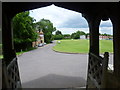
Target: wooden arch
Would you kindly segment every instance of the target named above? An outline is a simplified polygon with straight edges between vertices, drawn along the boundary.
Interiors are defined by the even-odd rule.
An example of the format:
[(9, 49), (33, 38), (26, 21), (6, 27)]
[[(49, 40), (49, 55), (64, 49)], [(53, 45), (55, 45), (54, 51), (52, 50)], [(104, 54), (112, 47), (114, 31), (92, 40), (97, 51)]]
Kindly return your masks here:
[[(14, 49), (12, 34), (11, 23), (12, 18), (18, 13), (21, 12), (38, 8), (48, 6), (52, 4), (54, 4), (57, 6), (72, 10), (82, 13), (83, 17), (85, 17), (88, 22), (90, 31), (90, 43), (89, 60), (88, 77), (87, 84), (87, 88), (92, 87), (99, 88), (99, 89), (103, 87), (106, 88), (112, 87), (113, 88), (120, 88), (120, 44), (120, 20), (119, 7), (120, 7), (119, 3), (95, 3), (89, 2), (91, 3), (79, 2), (3, 2), (2, 5), (2, 17), (3, 15), (2, 24), (2, 30), (3, 52), (3, 57), (4, 55), (3, 62), (3, 81), (2, 86), (3, 84), (3, 89), (6, 88), (17, 88), (21, 87), (21, 84), (19, 76), (19, 70), (18, 68), (16, 55)], [(108, 18), (110, 18), (113, 24), (113, 34), (114, 54), (114, 69), (115, 67), (114, 73), (108, 73), (107, 69), (108, 61), (108, 53), (105, 53), (104, 59), (99, 56), (99, 25), (101, 20), (108, 20)], [(114, 84), (110, 79), (111, 77), (115, 82)], [(96, 75), (94, 74), (97, 72), (98, 72)], [(96, 67), (100, 67), (101, 68), (96, 68)], [(93, 83), (92, 85), (90, 84)], [(93, 62), (93, 66), (92, 64)], [(96, 62), (96, 66), (95, 64)]]

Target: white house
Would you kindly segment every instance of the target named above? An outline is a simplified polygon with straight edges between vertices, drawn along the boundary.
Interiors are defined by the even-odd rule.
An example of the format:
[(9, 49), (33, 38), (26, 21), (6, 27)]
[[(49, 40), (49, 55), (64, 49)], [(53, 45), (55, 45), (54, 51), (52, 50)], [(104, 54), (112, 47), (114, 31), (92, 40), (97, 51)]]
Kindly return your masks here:
[(86, 39), (85, 35), (80, 35), (80, 39)]

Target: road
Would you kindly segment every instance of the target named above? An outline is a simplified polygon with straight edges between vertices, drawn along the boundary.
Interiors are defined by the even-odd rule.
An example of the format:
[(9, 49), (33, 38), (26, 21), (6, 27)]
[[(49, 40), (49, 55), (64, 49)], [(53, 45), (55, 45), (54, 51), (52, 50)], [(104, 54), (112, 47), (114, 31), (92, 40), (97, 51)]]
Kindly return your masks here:
[(27, 52), (22, 55), (18, 57), (18, 61), (20, 73), (21, 83), (22, 81), (22, 87), (25, 88), (63, 88), (80, 87), (85, 87), (86, 83), (87, 76), (87, 72), (88, 56), (87, 54), (75, 54), (59, 53), (52, 50), (52, 47), (56, 44), (54, 43), (46, 45), (43, 47), (39, 47), (39, 48), (32, 51)]

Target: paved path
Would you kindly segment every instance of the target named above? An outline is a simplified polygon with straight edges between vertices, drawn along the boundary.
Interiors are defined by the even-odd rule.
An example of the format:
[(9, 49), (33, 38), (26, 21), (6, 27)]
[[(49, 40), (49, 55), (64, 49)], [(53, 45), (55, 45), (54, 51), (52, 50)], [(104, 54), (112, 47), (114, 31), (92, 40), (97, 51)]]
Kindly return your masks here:
[(79, 87), (84, 87), (86, 83), (87, 72), (88, 56), (87, 54), (70, 54), (58, 53), (53, 51), (52, 48), (55, 44), (53, 42), (52, 44), (46, 45), (43, 47), (39, 47), (38, 49), (25, 53), (21, 56), (18, 57), (18, 61), (20, 72), (21, 79), (23, 88), (62, 88)]
[(70, 54), (58, 53), (53, 51), (52, 48), (54, 45), (54, 43), (48, 45), (46, 45), (43, 47), (39, 47), (38, 49), (25, 53), (22, 55), (18, 57), (18, 61), (20, 72), (21, 79), (23, 88), (63, 88), (85, 86), (87, 73), (87, 58), (88, 58), (86, 54)]

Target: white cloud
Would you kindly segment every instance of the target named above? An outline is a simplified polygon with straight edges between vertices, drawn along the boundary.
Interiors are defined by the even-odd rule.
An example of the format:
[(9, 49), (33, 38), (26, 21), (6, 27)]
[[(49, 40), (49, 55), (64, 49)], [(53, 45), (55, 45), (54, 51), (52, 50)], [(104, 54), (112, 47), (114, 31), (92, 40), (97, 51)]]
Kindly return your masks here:
[[(54, 27), (55, 27), (59, 30), (61, 30), (63, 34), (68, 34), (68, 33), (70, 34), (78, 30), (83, 31), (87, 33), (89, 32), (87, 20), (86, 22), (85, 18), (82, 17), (81, 13), (80, 13), (70, 10), (55, 6), (56, 5), (51, 5), (46, 7), (45, 7), (32, 10), (30, 10), (30, 16), (35, 18), (36, 20), (37, 21), (38, 21), (44, 18), (44, 19), (48, 19), (53, 23)], [(111, 24), (110, 20), (106, 21), (101, 21), (100, 25), (100, 29), (99, 32), (102, 33), (112, 34), (113, 33), (112, 30), (112, 22)]]
[(113, 35), (113, 27), (100, 27), (99, 32), (100, 30), (103, 35), (104, 33)]
[(52, 23), (53, 21), (54, 26), (57, 27), (61, 27), (59, 26), (63, 25), (64, 22), (68, 22), (71, 18), (73, 18), (77, 16), (77, 17), (80, 16), (81, 16), (81, 14), (77, 12), (66, 9), (60, 7), (54, 6), (56, 5), (53, 5), (49, 6), (41, 8), (35, 9), (30, 11), (30, 16), (35, 18), (36, 20), (37, 21), (38, 21), (43, 18), (45, 19), (49, 19)]
[[(56, 29), (62, 32), (62, 34), (71, 34), (77, 31), (84, 31), (85, 33), (89, 33), (89, 28), (58, 28)], [(54, 31), (53, 35), (55, 33)]]
[(112, 23), (111, 20), (106, 20), (108, 21), (101, 21), (100, 26), (101, 27), (112, 27)]

